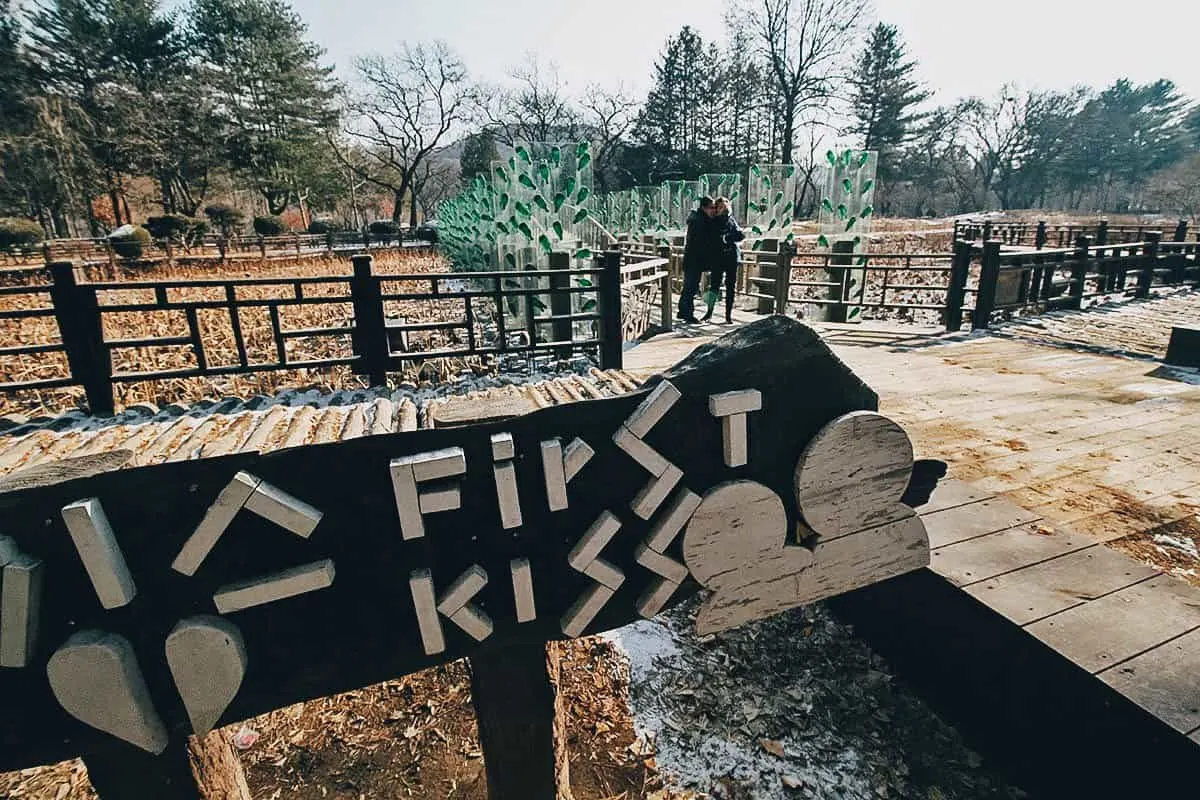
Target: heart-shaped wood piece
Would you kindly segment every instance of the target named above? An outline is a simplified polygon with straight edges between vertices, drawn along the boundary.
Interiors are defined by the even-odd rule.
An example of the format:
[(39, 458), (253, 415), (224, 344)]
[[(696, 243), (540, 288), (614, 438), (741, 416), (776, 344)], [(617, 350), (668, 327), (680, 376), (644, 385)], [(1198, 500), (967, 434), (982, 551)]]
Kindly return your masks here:
[(227, 620), (215, 616), (201, 615), (180, 621), (167, 638), (165, 647), (167, 660), (177, 688), (183, 701), (196, 735), (204, 735), (211, 730), (237, 694), (245, 674), (247, 659), (244, 641), (237, 627)]
[(168, 734), (155, 709), (131, 644), (122, 636), (89, 629), (72, 635), (50, 658), (47, 669), (50, 686), (60, 705), (76, 719), (154, 754), (161, 753), (168, 745)]
[(813, 565), (813, 552), (796, 542), (789, 542), (788, 518), (782, 499), (769, 488), (753, 481), (739, 480), (718, 485), (706, 494), (687, 525), (682, 546), (683, 558), (692, 576), (702, 585), (715, 592), (702, 606), (696, 622), (697, 633), (703, 635), (728, 629), (798, 605), (796, 577)]

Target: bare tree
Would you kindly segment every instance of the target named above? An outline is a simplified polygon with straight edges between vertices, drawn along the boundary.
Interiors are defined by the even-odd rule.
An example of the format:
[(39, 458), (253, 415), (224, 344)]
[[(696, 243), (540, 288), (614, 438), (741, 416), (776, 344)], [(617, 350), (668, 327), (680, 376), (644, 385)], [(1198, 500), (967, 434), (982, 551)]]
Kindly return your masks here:
[(780, 148), (783, 163), (792, 163), (797, 127), (805, 113), (841, 98), (840, 88), (848, 78), (849, 55), (856, 45), (855, 36), (869, 6), (868, 0), (740, 0), (734, 14), (740, 15), (753, 35), (766, 61), (780, 106), (778, 111), (782, 130)]
[(460, 188), (460, 169), (457, 161), (448, 159), (432, 158), (424, 161), (414, 178), (413, 189), (415, 204), (419, 206), (424, 219), (428, 220), (434, 217), (440, 204), (455, 194)]
[(405, 200), (409, 199), (409, 222), (414, 226), (418, 220), (414, 184), (425, 162), (461, 124), (467, 122), (475, 105), (478, 90), (470, 81), (463, 62), (441, 41), (430, 45), (404, 46), (399, 54), (389, 58), (373, 55), (357, 59), (356, 66), (363, 85), (362, 91), (350, 103), (346, 133), (359, 143), (362, 159), (344, 159), (345, 165), (369, 182), (392, 193), (394, 202), (393, 221), (400, 221)]
[(622, 145), (637, 119), (638, 105), (631, 92), (620, 84), (611, 90), (592, 83), (585, 91), (579, 103), (584, 113), (583, 123), (593, 143), (593, 170), (596, 177), (596, 183), (598, 191), (606, 191), (608, 187), (606, 179), (619, 155)]
[(566, 86), (553, 64), (543, 65), (535, 54), (529, 54), (523, 64), (513, 69), (509, 76), (513, 82), (513, 87), (488, 92), (488, 97), (482, 104), (483, 111), (496, 132), (500, 142), (512, 148), (518, 141), (527, 143), (559, 141), (577, 138), (580, 126), (579, 113), (573, 105)]

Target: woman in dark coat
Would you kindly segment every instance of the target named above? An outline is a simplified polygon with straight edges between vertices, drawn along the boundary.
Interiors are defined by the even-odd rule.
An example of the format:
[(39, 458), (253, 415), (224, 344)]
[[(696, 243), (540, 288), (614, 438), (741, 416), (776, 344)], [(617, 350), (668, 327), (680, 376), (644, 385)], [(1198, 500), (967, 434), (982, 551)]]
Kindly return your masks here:
[(716, 229), (715, 234), (719, 244), (714, 261), (710, 268), (708, 286), (705, 297), (708, 308), (704, 320), (711, 320), (723, 282), (725, 297), (725, 322), (731, 324), (740, 258), (738, 243), (745, 239), (745, 235), (732, 216), (728, 199), (721, 197), (715, 201), (715, 215), (712, 220)]

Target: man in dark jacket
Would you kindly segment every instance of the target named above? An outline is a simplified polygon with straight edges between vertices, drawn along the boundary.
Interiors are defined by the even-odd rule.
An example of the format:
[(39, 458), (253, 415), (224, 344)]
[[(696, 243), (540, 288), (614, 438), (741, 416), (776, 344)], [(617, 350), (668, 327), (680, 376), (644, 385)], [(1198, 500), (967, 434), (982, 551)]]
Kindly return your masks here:
[(715, 235), (719, 243), (716, 256), (709, 272), (708, 288), (705, 294), (705, 301), (708, 307), (703, 321), (711, 320), (723, 282), (725, 297), (725, 319), (727, 324), (731, 324), (740, 257), (738, 243), (745, 239), (745, 235), (731, 215), (729, 200), (721, 196), (714, 203), (715, 213), (712, 221), (715, 231)]
[(685, 322), (694, 323), (698, 322), (694, 315), (694, 301), (699, 289), (702, 275), (713, 268), (720, 248), (719, 231), (713, 221), (715, 213), (715, 204), (712, 198), (706, 196), (699, 198), (699, 207), (688, 216), (683, 259), (683, 284), (679, 300), (677, 318)]

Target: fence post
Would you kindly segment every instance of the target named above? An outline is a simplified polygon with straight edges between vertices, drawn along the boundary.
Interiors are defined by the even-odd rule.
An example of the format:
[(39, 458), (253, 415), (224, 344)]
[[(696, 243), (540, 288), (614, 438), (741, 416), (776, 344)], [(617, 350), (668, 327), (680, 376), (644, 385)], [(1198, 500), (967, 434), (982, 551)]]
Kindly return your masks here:
[(1101, 219), (1098, 223), (1094, 242), (1095, 246), (1104, 246), (1108, 244), (1108, 219)]
[[(778, 263), (777, 256), (773, 258), (769, 257), (763, 258), (767, 254), (777, 254), (781, 241), (777, 239), (762, 239), (760, 249), (756, 251), (756, 272), (758, 277), (778, 281), (777, 272)], [(761, 315), (771, 314), (775, 312), (777, 287), (773, 283), (771, 297), (759, 297), (756, 312)], [(761, 294), (762, 289), (760, 284), (755, 285)]]
[(301, 252), (301, 242), (299, 234), (293, 231), (293, 237), (294, 245), (297, 256), (300, 256)]
[(51, 248), (49, 241), (43, 243), (41, 248), (44, 261), (47, 265), (51, 263), (53, 259)]
[(390, 347), (387, 337), (383, 303), (379, 283), (372, 274), (372, 256), (365, 254), (352, 256), (353, 274), (350, 284), (354, 316), (352, 332), (352, 348), (358, 360), (354, 368), (354, 373), (367, 375), (372, 386), (387, 386), (387, 369), (390, 358)]
[[(786, 315), (790, 296), (790, 282), (793, 260), (796, 253), (795, 243), (784, 240), (780, 241), (775, 270), (776, 277), (774, 288), (776, 314)], [(835, 249), (840, 242), (834, 244)]]
[(825, 306), (824, 320), (828, 322), (845, 323), (848, 317), (850, 294), (850, 272), (848, 268), (852, 263), (853, 243), (850, 239), (833, 242), (826, 272), (830, 282), (838, 285), (828, 287), (827, 298), (837, 303)]
[(49, 290), (72, 378), (82, 385), (85, 391), (90, 412), (94, 415), (110, 415), (114, 413), (115, 404), (111, 376), (111, 357), (103, 342), (102, 324), (95, 289), (78, 284), (72, 261), (50, 263), (49, 267), (53, 283)]
[(1035, 235), (1035, 249), (1041, 250), (1045, 246), (1047, 239), (1047, 225), (1045, 220), (1038, 221), (1038, 223)]
[(259, 234), (257, 236), (257, 241), (260, 253), (261, 258), (266, 259), (266, 250), (265, 241), (263, 235)]
[(1069, 287), (1071, 301), (1069, 307), (1081, 310), (1085, 286), (1087, 270), (1087, 261), (1092, 243), (1091, 237), (1082, 235), (1076, 238), (1075, 260), (1071, 269), (1071, 283)]
[(334, 241), (335, 237), (333, 231), (327, 231), (325, 236), (326, 242), (326, 248), (328, 253), (332, 254), (334, 250)]
[(961, 330), (966, 286), (968, 278), (972, 251), (972, 245), (966, 241), (955, 241), (949, 285), (947, 290), (946, 309), (944, 316), (944, 321), (948, 332), (955, 332)]
[(668, 332), (673, 329), (673, 321), (674, 317), (671, 266), (671, 252), (672, 248), (668, 245), (660, 245), (658, 249), (658, 257), (667, 261), (662, 270), (667, 273), (661, 282), (660, 294), (661, 318), (661, 327)]
[(563, 251), (552, 251), (548, 257), (550, 270), (562, 273), (550, 275), (550, 308), (553, 319), (551, 329), (554, 341), (569, 343), (562, 347), (556, 348), (556, 355), (561, 359), (570, 359), (572, 352), (570, 342), (574, 340), (572, 322), (569, 318), (572, 312), (572, 294), (568, 291), (570, 287), (570, 253)]
[(990, 220), (986, 220), (983, 225), (982, 239), (986, 242), (992, 240), (992, 223)]
[(1188, 226), (1188, 221), (1184, 219), (1179, 220), (1173, 235), (1173, 242), (1181, 243), (1186, 241)]
[(987, 329), (990, 324), (990, 319), (994, 309), (996, 292), (999, 275), (1001, 242), (985, 241), (983, 245), (980, 279), (974, 310), (972, 314), (972, 329), (977, 330)]
[(222, 234), (217, 240), (217, 246), (219, 253), (219, 259), (222, 264), (226, 261), (228, 245), (228, 238)]
[(1161, 231), (1152, 231), (1145, 234), (1146, 239), (1143, 254), (1144, 263), (1139, 272), (1135, 297), (1140, 298), (1149, 297), (1158, 260), (1159, 247), (1162, 236)]
[(602, 369), (621, 369), (623, 365), (623, 328), (621, 316), (621, 252), (616, 250), (606, 250), (603, 255), (602, 273), (597, 295), (601, 322), (600, 365)]

